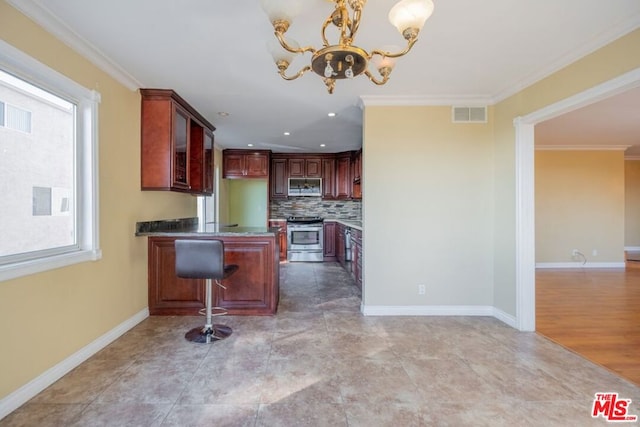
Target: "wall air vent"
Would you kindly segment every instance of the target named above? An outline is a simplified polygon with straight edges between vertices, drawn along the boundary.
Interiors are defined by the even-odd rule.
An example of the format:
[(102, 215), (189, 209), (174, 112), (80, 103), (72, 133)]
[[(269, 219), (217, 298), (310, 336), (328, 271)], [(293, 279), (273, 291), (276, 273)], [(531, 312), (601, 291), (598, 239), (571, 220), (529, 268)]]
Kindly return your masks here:
[(452, 121), (455, 123), (487, 123), (487, 110), (486, 106), (480, 107), (475, 107), (453, 106), (452, 109)]

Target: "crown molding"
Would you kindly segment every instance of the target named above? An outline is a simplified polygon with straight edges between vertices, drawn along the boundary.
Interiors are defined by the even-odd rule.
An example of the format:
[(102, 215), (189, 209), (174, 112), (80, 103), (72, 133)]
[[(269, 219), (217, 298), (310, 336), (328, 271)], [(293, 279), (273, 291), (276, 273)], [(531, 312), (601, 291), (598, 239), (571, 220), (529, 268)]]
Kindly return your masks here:
[(538, 151), (623, 151), (632, 146), (628, 145), (535, 145), (535, 150)]
[(613, 42), (617, 39), (639, 28), (640, 28), (640, 14), (636, 14), (629, 17), (616, 26), (604, 32), (583, 45), (581, 48), (570, 51), (561, 56), (550, 64), (510, 86), (502, 90), (493, 96), (490, 104), (495, 104), (508, 98), (516, 94), (524, 89), (549, 76), (584, 57)]
[(12, 6), (31, 19), (75, 51), (129, 89), (133, 91), (145, 86), (115, 62), (90, 43), (81, 37), (38, 1), (36, 0), (5, 0)]
[(483, 95), (471, 96), (450, 95), (434, 96), (395, 96), (373, 95), (364, 95), (360, 97), (360, 104), (367, 107), (372, 106), (448, 106), (483, 107), (488, 105), (492, 105), (492, 97)]

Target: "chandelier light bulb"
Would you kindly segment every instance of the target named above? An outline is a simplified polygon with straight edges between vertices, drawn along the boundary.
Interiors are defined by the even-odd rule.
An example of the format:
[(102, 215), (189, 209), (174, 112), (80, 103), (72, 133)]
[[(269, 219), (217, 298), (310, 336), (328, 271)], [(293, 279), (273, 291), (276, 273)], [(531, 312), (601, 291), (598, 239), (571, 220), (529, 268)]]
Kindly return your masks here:
[(329, 60), (327, 60), (326, 64), (327, 64), (324, 71), (324, 77), (329, 78), (333, 77), (334, 74), (334, 70), (332, 66), (331, 65)]
[(432, 15), (434, 8), (433, 0), (402, 0), (391, 8), (388, 16), (389, 20), (406, 39), (407, 37), (404, 31), (411, 30), (411, 34), (416, 33), (413, 37), (417, 36), (417, 32), (419, 32), (428, 18)]
[(348, 66), (350, 67), (346, 70), (345, 71), (345, 77), (351, 79), (354, 77), (354, 72), (353, 74), (352, 66)]

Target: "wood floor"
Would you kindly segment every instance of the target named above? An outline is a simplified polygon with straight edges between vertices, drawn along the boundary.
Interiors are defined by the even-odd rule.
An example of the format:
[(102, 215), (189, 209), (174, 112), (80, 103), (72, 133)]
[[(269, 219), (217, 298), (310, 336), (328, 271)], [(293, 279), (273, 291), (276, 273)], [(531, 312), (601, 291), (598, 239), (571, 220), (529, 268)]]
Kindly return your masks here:
[(536, 274), (536, 326), (537, 332), (599, 364), (617, 373), (635, 384), (640, 385), (640, 269), (636, 268), (594, 270), (593, 269), (551, 270), (537, 269)]

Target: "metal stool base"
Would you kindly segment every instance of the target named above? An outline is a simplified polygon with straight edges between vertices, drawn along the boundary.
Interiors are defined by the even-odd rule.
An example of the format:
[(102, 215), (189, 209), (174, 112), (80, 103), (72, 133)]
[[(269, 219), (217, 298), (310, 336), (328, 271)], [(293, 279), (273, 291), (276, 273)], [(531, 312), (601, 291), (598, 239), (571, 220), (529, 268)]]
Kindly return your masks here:
[(228, 337), (232, 334), (232, 329), (228, 326), (220, 324), (213, 324), (211, 328), (203, 327), (197, 327), (192, 329), (185, 334), (185, 338), (189, 341), (199, 343), (213, 343), (216, 341), (224, 339)]

